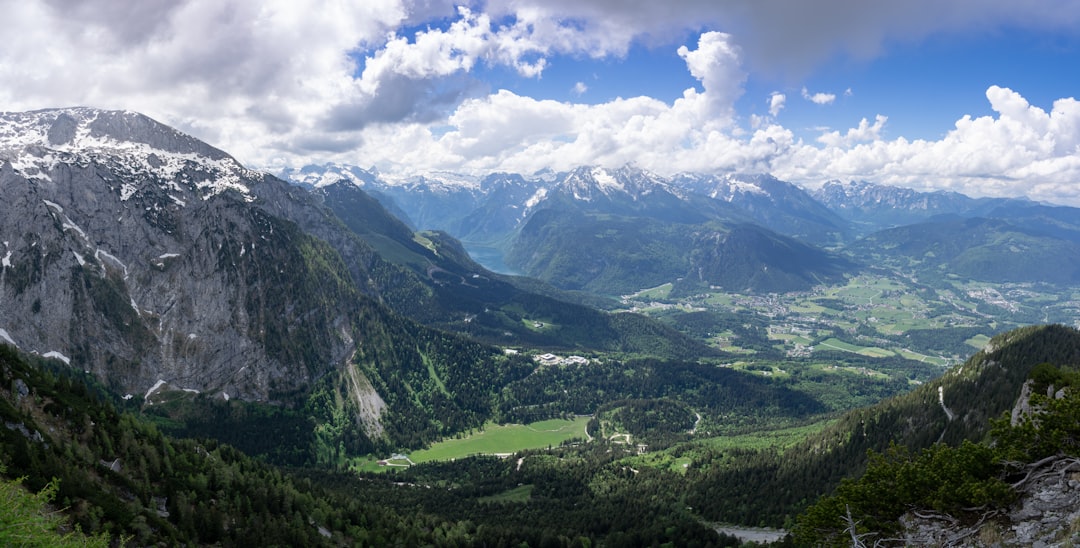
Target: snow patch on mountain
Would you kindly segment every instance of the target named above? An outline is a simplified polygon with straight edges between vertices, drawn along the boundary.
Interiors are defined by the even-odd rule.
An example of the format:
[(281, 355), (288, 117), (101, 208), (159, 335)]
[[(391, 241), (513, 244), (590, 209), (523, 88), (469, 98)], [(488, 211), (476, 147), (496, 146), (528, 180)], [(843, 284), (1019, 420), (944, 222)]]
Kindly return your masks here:
[(546, 198), (548, 194), (548, 189), (545, 187), (541, 187), (526, 201), (524, 205), (527, 210), (531, 210), (533, 208)]
[(123, 271), (123, 279), (127, 279), (129, 274), (128, 267), (119, 259), (113, 255), (101, 249), (97, 249), (95, 252), (95, 258), (100, 262), (105, 263), (107, 262), (112, 263), (113, 267)]
[(0, 113), (0, 164), (7, 163), (19, 174), (30, 180), (51, 181), (50, 173), (63, 164), (85, 167), (96, 164), (105, 166), (128, 181), (115, 189), (124, 201), (134, 198), (148, 185), (164, 186), (179, 193), (186, 189), (198, 191), (203, 200), (230, 190), (241, 193), (248, 201), (254, 200), (249, 188), (243, 183), (244, 179), (262, 180), (263, 175), (245, 168), (230, 156), (141, 115), (127, 111), (104, 111), (82, 108), (69, 108), (20, 113)]
[(593, 168), (591, 175), (593, 179), (597, 184), (600, 189), (606, 193), (610, 191), (616, 191), (625, 192), (626, 190), (624, 184), (602, 168)]
[(149, 405), (150, 401), (150, 396), (157, 391), (163, 386), (168, 383), (164, 380), (159, 379), (156, 383), (147, 390), (144, 396), (144, 399)]
[[(733, 178), (727, 179), (726, 195), (722, 196), (713, 196), (730, 202), (733, 201), (738, 194), (755, 194), (767, 197), (768, 193), (754, 182), (741, 180)], [(719, 189), (717, 189), (716, 193), (719, 194)]]
[(44, 354), (43, 355), (44, 358), (48, 358), (57, 359), (63, 362), (67, 365), (70, 365), (71, 359), (60, 352), (56, 351), (51, 351)]
[(71, 220), (64, 212), (64, 208), (58, 204), (48, 200), (43, 200), (43, 202), (48, 208), (52, 209), (55, 215), (59, 215), (62, 227), (66, 231), (71, 230), (77, 234), (85, 242), (90, 242), (84, 230)]

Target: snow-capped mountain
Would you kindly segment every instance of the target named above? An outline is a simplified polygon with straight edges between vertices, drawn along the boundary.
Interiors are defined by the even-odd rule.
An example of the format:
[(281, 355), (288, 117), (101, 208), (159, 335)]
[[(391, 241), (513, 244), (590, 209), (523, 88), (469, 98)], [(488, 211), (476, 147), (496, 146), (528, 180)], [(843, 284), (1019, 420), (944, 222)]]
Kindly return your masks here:
[(957, 215), (965, 217), (984, 216), (998, 208), (1011, 205), (1025, 205), (1031, 203), (1021, 199), (989, 198), (975, 199), (959, 193), (946, 191), (922, 192), (911, 189), (860, 181), (830, 181), (812, 193), (815, 198), (840, 216), (856, 224), (862, 233), (924, 221), (938, 215)]
[(63, 110), (0, 114), (0, 159), (21, 176), (48, 184), (52, 173), (61, 166), (85, 167), (96, 164), (116, 175), (107, 184), (125, 202), (135, 198), (159, 197), (163, 189), (167, 198), (182, 207), (190, 198), (205, 199), (231, 190), (251, 201), (249, 182), (262, 180), (263, 175), (245, 168), (229, 155), (202, 142), (134, 112), (107, 112), (84, 108), (71, 108)]
[(731, 205), (754, 222), (780, 233), (816, 244), (835, 244), (845, 240), (848, 232), (847, 222), (816, 200), (802, 188), (766, 174), (748, 175), (727, 174), (722, 175), (684, 173), (673, 177), (673, 184), (687, 192), (705, 196)]
[[(523, 289), (473, 263), (458, 243), (442, 233), (413, 234), (352, 180), (323, 178), (320, 188), (309, 189), (245, 168), (225, 153), (138, 114), (88, 109), (64, 109), (0, 115), (0, 341), (87, 371), (117, 391), (158, 403), (166, 392), (198, 392), (214, 397), (302, 404), (318, 382), (346, 412), (350, 430), (358, 423), (368, 438), (349, 436), (352, 444), (388, 435), (394, 444), (444, 434), (449, 419), (463, 429), (478, 426), (487, 416), (472, 413), (489, 394), (461, 387), (490, 386), (504, 366), (503, 352), (446, 333), (453, 331), (549, 346), (590, 344), (603, 349), (634, 351), (635, 345), (607, 314)], [(504, 305), (518, 313), (538, 307), (568, 329), (552, 334), (536, 333), (502, 311)], [(429, 376), (434, 363), (446, 384), (439, 390), (401, 395), (412, 379)], [(511, 193), (524, 179), (509, 177), (503, 189)], [(430, 398), (443, 398), (448, 390), (456, 395), (434, 406)], [(579, 336), (598, 326), (602, 335)], [(419, 325), (418, 320), (441, 328), (437, 331)], [(360, 180), (365, 172), (348, 171)]]
[(616, 169), (588, 166), (574, 169), (557, 182), (545, 195), (532, 206), (533, 210), (549, 208), (574, 208), (587, 211), (621, 215), (644, 216), (668, 222), (683, 223), (693, 223), (702, 222), (718, 214), (712, 204), (690, 200), (665, 178), (634, 166), (626, 166)]
[[(306, 238), (271, 205), (288, 202), (288, 193), (305, 194), (273, 177), (246, 169), (226, 153), (136, 113), (77, 108), (0, 114), (0, 230), (4, 259), (0, 280), (0, 327), (6, 340), (25, 350), (54, 356), (93, 373), (128, 393), (150, 396), (163, 386), (248, 399), (269, 399), (309, 383), (346, 358), (353, 347), (347, 310), (328, 308), (298, 323), (313, 289), (296, 287), (311, 272), (299, 246)], [(313, 341), (321, 341), (314, 352), (299, 350)], [(345, 288), (319, 288), (336, 293)]]
[(423, 230), (443, 230), (457, 235), (461, 218), (481, 205), (486, 190), (477, 178), (466, 175), (447, 172), (436, 172), (399, 179), (385, 178), (376, 170), (341, 164), (328, 163), (319, 165), (310, 165), (297, 169), (287, 169), (280, 172), (283, 178), (308, 188), (320, 188), (343, 181), (356, 185), (375, 198), (386, 208), (413, 228)]
[(601, 199), (610, 201), (624, 199), (640, 201), (655, 193), (668, 192), (666, 180), (650, 172), (628, 166), (612, 170), (600, 167), (580, 167), (570, 172), (555, 188), (571, 196), (576, 200), (590, 202)]
[(378, 186), (381, 182), (377, 170), (342, 164), (329, 163), (320, 165), (309, 165), (298, 169), (292, 168), (283, 169), (280, 175), (283, 179), (292, 181), (303, 186), (314, 188), (321, 188), (344, 180), (362, 188), (372, 185)]
[(834, 243), (845, 237), (846, 223), (798, 187), (766, 175), (744, 176), (685, 173), (669, 178), (629, 165), (616, 169), (593, 166), (582, 166), (565, 173), (546, 171), (528, 175), (497, 173), (478, 179), (446, 173), (429, 174), (398, 181), (384, 180), (372, 170), (330, 164), (289, 171), (283, 174), (298, 184), (317, 187), (330, 181), (349, 180), (362, 187), (416, 228), (443, 230), (467, 243), (505, 242), (537, 210), (549, 208), (571, 208), (616, 214), (643, 215), (668, 222), (697, 223), (712, 219), (758, 223), (778, 232), (816, 243)]

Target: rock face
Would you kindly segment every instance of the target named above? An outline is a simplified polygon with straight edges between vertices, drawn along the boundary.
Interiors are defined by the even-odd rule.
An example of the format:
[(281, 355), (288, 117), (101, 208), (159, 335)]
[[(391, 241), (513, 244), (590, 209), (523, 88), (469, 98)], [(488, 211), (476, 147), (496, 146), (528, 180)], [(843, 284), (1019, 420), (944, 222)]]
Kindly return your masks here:
[[(1004, 512), (989, 512), (976, 517), (977, 511), (961, 520), (949, 516), (911, 512), (900, 518), (905, 532), (903, 542), (907, 545), (962, 546), (1027, 546), (1042, 547), (1075, 546), (1080, 543), (1080, 458), (1063, 456), (1046, 458), (1030, 467), (1018, 487), (1018, 499)], [(1033, 381), (1029, 379), (1023, 385), (1019, 396), (1011, 412), (1010, 421), (1014, 427), (1023, 419), (1039, 412), (1039, 407), (1031, 404)], [(1047, 389), (1047, 397), (1063, 398), (1066, 389), (1056, 389), (1051, 384)]]
[(256, 400), (272, 400), (297, 391), (339, 364), (355, 350), (347, 305), (358, 297), (346, 268), (326, 244), (307, 235), (283, 214), (289, 210), (313, 226), (329, 225), (331, 216), (308, 202), (297, 203), (297, 190), (270, 176), (246, 169), (225, 153), (139, 114), (76, 108), (0, 115), (0, 333), (23, 350), (65, 360), (73, 367), (89, 370), (124, 392), (144, 395), (164, 381), (171, 387)]
[(1046, 474), (1025, 485), (1020, 492), (1020, 498), (1005, 512), (974, 523), (962, 523), (948, 517), (907, 514), (901, 520), (905, 528), (903, 543), (907, 545), (956, 546), (1022, 546), (1043, 547), (1076, 546), (1080, 541), (1080, 463), (1075, 459), (1063, 459), (1046, 466)]

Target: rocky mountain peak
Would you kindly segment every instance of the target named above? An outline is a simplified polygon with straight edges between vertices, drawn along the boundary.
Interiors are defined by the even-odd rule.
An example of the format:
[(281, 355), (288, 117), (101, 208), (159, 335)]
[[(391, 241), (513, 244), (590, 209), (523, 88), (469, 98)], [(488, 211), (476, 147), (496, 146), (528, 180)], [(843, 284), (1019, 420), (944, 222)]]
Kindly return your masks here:
[(139, 113), (76, 107), (16, 113), (0, 113), (0, 165), (8, 165), (19, 174), (30, 179), (49, 182), (48, 173), (62, 165), (79, 166), (99, 165), (118, 175), (132, 179), (131, 183), (112, 188), (125, 201), (146, 191), (154, 193), (165, 187), (175, 203), (184, 203), (195, 197), (204, 199), (231, 190), (251, 198), (250, 187), (241, 180), (262, 180), (262, 174), (246, 169), (227, 153)]
[[(0, 338), (26, 351), (55, 357), (71, 366), (93, 373), (118, 390), (151, 398), (162, 386), (249, 399), (271, 399), (310, 382), (332, 364), (341, 362), (351, 347), (347, 337), (331, 330), (319, 351), (300, 356), (286, 340), (313, 322), (310, 317), (300, 322), (297, 315), (310, 308), (310, 298), (281, 288), (304, 282), (306, 259), (314, 258), (313, 244), (271, 207), (297, 202), (282, 197), (289, 189), (284, 182), (245, 168), (224, 152), (137, 113), (71, 108), (0, 115), (0, 256)], [(345, 311), (325, 311), (326, 324), (347, 325)]]
[(343, 182), (363, 187), (379, 182), (379, 173), (375, 168), (367, 169), (355, 166), (333, 163), (327, 163), (319, 165), (308, 165), (298, 169), (290, 168), (285, 169), (279, 174), (282, 179), (289, 180), (301, 185), (316, 188), (321, 188)]
[(597, 198), (615, 199), (621, 197), (636, 201), (658, 190), (667, 191), (669, 185), (665, 179), (648, 171), (629, 165), (616, 169), (611, 169), (594, 166), (585, 166), (574, 169), (559, 183), (558, 188), (580, 201), (591, 201)]

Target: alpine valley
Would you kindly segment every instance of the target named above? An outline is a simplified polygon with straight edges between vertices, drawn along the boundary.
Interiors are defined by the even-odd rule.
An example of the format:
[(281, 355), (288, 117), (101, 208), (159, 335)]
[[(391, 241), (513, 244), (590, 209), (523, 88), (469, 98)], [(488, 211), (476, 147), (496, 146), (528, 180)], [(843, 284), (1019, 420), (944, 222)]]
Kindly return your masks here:
[(0, 415), (0, 544), (55, 545), (712, 546), (769, 540), (787, 544), (1057, 544), (1080, 541), (1077, 491), (1080, 382), (1080, 210), (1018, 199), (986, 199), (835, 180), (811, 191), (765, 174), (655, 174), (638, 168), (583, 166), (565, 173), (430, 174), (401, 180), (349, 165), (309, 165), (271, 175), (246, 168), (227, 153), (137, 113), (68, 108), (0, 115)]

